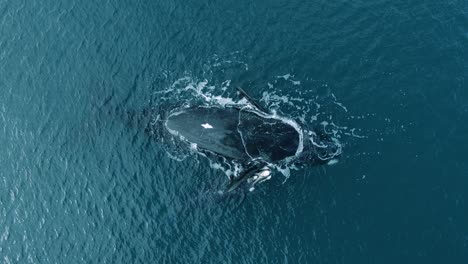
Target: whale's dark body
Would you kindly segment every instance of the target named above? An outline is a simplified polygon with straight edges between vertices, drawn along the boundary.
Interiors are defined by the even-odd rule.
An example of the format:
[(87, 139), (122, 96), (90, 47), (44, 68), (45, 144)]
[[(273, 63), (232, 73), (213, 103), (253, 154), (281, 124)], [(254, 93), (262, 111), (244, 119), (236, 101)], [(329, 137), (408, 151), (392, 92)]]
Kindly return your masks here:
[(235, 189), (243, 181), (250, 178), (256, 179), (255, 173), (265, 170), (266, 166), (276, 165), (301, 164), (317, 165), (326, 163), (340, 154), (342, 150), (326, 134), (315, 131), (306, 130), (304, 126), (292, 120), (267, 113), (262, 109), (254, 102), (246, 105), (216, 106), (200, 106), (182, 107), (166, 110), (159, 120), (163, 133), (170, 135), (172, 139), (184, 143), (202, 153), (212, 154), (242, 165), (244, 169), (239, 176), (232, 178), (228, 190)]
[(196, 144), (198, 148), (212, 152), (222, 156), (237, 160), (241, 160), (262, 159), (268, 162), (276, 162), (294, 156), (299, 146), (300, 137), (298, 131), (292, 126), (277, 119), (263, 117), (254, 112), (231, 107), (226, 108), (216, 107), (203, 107), (202, 106), (189, 108), (173, 114), (168, 117), (165, 125), (168, 130), (185, 138), (188, 142)]

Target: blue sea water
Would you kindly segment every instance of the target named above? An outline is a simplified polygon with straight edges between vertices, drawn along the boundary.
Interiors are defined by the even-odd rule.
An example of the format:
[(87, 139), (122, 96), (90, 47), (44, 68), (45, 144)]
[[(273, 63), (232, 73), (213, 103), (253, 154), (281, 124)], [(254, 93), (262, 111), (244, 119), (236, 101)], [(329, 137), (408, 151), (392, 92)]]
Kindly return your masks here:
[[(251, 1), (146, 1), (49, 1), (1, 0), (0, 9), (0, 263), (468, 263), (468, 1), (387, 1), (305, 1), (287, 0)], [(216, 192), (228, 180), (223, 172), (212, 168), (206, 159), (194, 154), (178, 162), (145, 132), (145, 126), (135, 121), (144, 109), (155, 107), (164, 99), (173, 102), (198, 99), (182, 92), (194, 87), (205, 94), (231, 97), (232, 83), (239, 83), (263, 104), (293, 118), (305, 118), (310, 122), (325, 122), (332, 126), (345, 150), (337, 165), (324, 167), (308, 167), (292, 171), (288, 179), (277, 171), (273, 179), (254, 190), (221, 197)]]

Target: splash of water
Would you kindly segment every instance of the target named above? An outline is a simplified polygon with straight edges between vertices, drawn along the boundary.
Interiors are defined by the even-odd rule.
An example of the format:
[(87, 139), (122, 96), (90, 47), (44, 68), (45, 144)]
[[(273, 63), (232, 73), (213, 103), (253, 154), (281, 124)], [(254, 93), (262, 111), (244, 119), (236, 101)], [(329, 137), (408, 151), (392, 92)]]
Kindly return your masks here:
[[(349, 116), (348, 109), (339, 101), (332, 92), (324, 95), (319, 93), (317, 87), (326, 87), (328, 84), (321, 84), (311, 79), (299, 80), (291, 72), (265, 81), (259, 101), (272, 113), (267, 115), (261, 114), (264, 118), (275, 118), (293, 126), (301, 136), (301, 143), (295, 155), (299, 155), (302, 150), (302, 134), (315, 135), (315, 128), (320, 127), (322, 131), (328, 135), (336, 146), (336, 152), (330, 153), (324, 157), (319, 157), (325, 160), (331, 160), (340, 155), (344, 147), (345, 140), (352, 138), (362, 138), (359, 129), (337, 124), (334, 118), (338, 113)], [(233, 80), (221, 78), (226, 69), (234, 69), (239, 72), (248, 71), (248, 64), (239, 59), (223, 59), (218, 56), (214, 56), (211, 62), (203, 65), (203, 72), (200, 77), (187, 72), (181, 77), (171, 79), (168, 73), (163, 73), (168, 83), (163, 90), (159, 90), (153, 93), (154, 97), (153, 104), (169, 104), (180, 105), (184, 108), (192, 106), (213, 106), (224, 107), (228, 106), (251, 107), (247, 100), (237, 96), (236, 91), (232, 86)], [(242, 165), (225, 159), (220, 160), (209, 159), (211, 168), (222, 170), (229, 177), (238, 175), (243, 170)], [(183, 151), (180, 145), (174, 144), (170, 152), (171, 156), (180, 159), (197, 152), (197, 147), (191, 145)], [(291, 175), (290, 171), (299, 169), (294, 163), (283, 163), (281, 164), (268, 164), (287, 178)], [(326, 147), (320, 142), (314, 142), (312, 137), (308, 137), (316, 147)], [(197, 153), (205, 156), (207, 153)]]

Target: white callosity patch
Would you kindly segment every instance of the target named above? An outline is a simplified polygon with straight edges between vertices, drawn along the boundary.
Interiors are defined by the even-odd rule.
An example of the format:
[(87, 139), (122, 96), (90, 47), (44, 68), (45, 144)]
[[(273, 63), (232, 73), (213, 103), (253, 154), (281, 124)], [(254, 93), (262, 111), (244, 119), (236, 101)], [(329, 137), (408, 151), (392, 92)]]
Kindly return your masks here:
[(202, 127), (206, 129), (211, 129), (214, 127), (208, 123), (204, 123), (206, 124), (201, 124)]

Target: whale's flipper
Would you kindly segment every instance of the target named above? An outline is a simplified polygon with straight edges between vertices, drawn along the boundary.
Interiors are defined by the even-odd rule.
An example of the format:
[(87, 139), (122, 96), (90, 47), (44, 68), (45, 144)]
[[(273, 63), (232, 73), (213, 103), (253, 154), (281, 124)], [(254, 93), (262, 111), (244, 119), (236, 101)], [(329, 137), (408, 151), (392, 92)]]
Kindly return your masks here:
[(263, 168), (265, 165), (261, 163), (256, 163), (251, 166), (244, 171), (237, 177), (232, 177), (226, 187), (227, 192), (230, 192), (238, 188), (241, 184)]
[(265, 113), (269, 113), (269, 110), (262, 106), (258, 103), (250, 96), (239, 86), (236, 86), (237, 91), (241, 94), (240, 95), (247, 99), (248, 102), (250, 103), (259, 110)]

